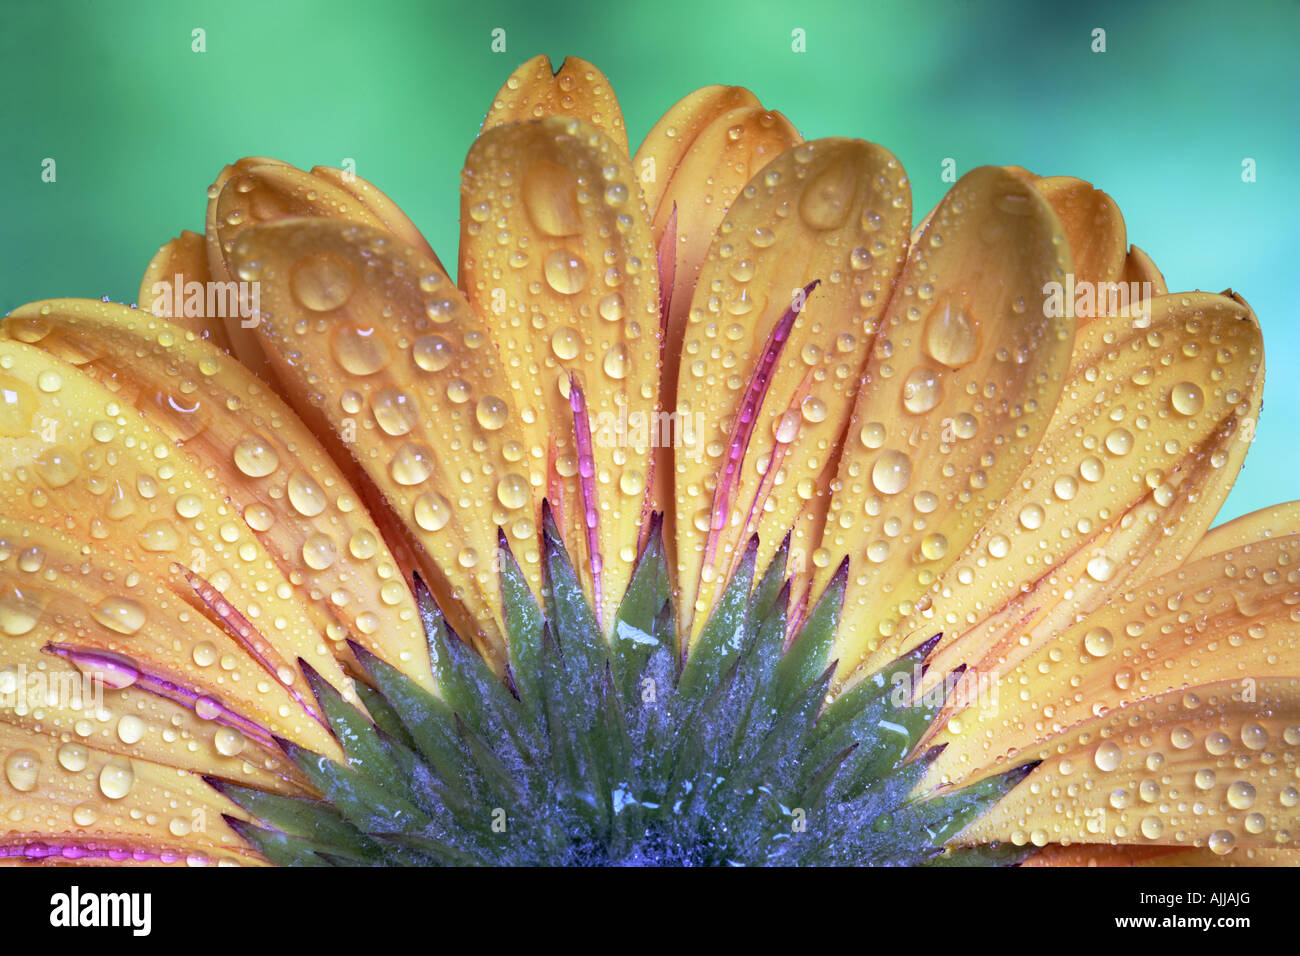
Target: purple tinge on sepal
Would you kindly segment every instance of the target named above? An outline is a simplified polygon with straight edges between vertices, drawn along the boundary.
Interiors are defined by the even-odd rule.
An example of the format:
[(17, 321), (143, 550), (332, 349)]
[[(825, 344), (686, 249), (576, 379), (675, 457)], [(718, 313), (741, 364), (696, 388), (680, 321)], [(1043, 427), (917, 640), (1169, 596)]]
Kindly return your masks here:
[(734, 502), (740, 469), (751, 439), (760, 409), (770, 387), (776, 366), (795, 323), (808, 297), (821, 280), (815, 280), (803, 289), (803, 293), (798, 302), (794, 302), (772, 329), (747, 386), (732, 427), (727, 449), (727, 457), (715, 490), (709, 535), (705, 551), (705, 566), (711, 566), (719, 532), (726, 527)]
[(600, 551), (598, 530), (599, 512), (595, 474), (595, 461), (589, 417), (584, 394), (576, 376), (570, 373), (570, 404), (574, 418), (575, 442), (578, 454), (578, 470), (583, 506), (583, 521), (590, 560), (595, 610), (598, 625), (604, 630), (601, 574), (603, 565)]
[(265, 749), (274, 749), (272, 736), (269, 730), (229, 708), (214, 698), (145, 670), (134, 660), (108, 651), (59, 643), (49, 643), (42, 649), (46, 652), (66, 659), (84, 674), (101, 680), (107, 686), (114, 689), (134, 687), (190, 709), (201, 718), (236, 729)]

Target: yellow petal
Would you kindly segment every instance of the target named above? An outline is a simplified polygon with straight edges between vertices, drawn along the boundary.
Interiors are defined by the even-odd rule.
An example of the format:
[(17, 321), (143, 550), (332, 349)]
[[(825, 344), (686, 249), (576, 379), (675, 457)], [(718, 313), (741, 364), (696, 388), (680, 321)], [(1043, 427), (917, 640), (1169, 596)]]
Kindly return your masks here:
[(536, 586), (539, 557), (535, 508), (528, 481), (536, 464), (525, 455), (521, 420), (510, 403), (509, 380), (486, 331), (453, 284), (427, 256), (382, 232), (338, 221), (300, 219), (261, 226), (244, 234), (231, 254), (236, 266), (256, 276), (262, 287), (259, 332), (280, 376), (318, 405), (321, 415), (381, 491), (419, 553), (421, 568), (461, 637), (478, 645), (498, 667), (503, 665), (502, 615), (496, 566), (497, 527), (505, 529)]
[(1074, 334), (1072, 315), (1053, 315), (1044, 305), (1044, 284), (1061, 281), (1072, 265), (1055, 216), (1040, 195), (1012, 173), (985, 166), (964, 176), (938, 207), (919, 238), (887, 308), (859, 393), (836, 477), (813, 592), (819, 592), (844, 556), (850, 557), (850, 574), (835, 652), (841, 678), (864, 663), (863, 674), (932, 635), (900, 631), (898, 624), (991, 516), (1041, 438), (1065, 380)]
[[(949, 784), (1086, 744), (1104, 725), (1129, 730), (1159, 719), (1201, 721), (1212, 731), (1216, 722), (1246, 721), (1268, 714), (1295, 720), (1296, 679), (1300, 673), (1296, 649), (1300, 644), (1300, 590), (1292, 563), (1300, 546), (1300, 530), (1292, 523), (1272, 525), (1272, 535), (1238, 544), (1223, 536), (1224, 550), (1195, 555), (1180, 567), (1126, 590), (1036, 649), (998, 679), (995, 706), (971, 707), (935, 739), (949, 745), (932, 767), (927, 782)], [(1294, 521), (1300, 509), (1270, 509), (1271, 521)], [(1288, 736), (1279, 731), (1269, 737), (1279, 748)], [(1274, 691), (1280, 700), (1265, 705)]]
[(93, 548), (40, 525), (0, 517), (0, 633), (5, 641), (5, 669), (0, 672), (0, 720), (104, 750), (273, 789), (302, 789), (300, 777), (275, 744), (271, 735), (284, 737), (321, 752), (337, 753), (337, 744), (282, 683), (266, 673), (227, 632), (197, 612), (187, 597), (162, 582)]
[[(1037, 179), (1034, 184), (1051, 205), (1061, 223), (1071, 247), (1076, 282), (1089, 282), (1095, 287), (1119, 281), (1125, 264), (1127, 243), (1124, 220), (1117, 205), (1109, 195), (1074, 177), (1054, 176)], [(1080, 316), (1080, 328), (1093, 316)]]
[(164, 244), (150, 261), (143, 276), (138, 298), (139, 307), (156, 315), (168, 317), (180, 327), (196, 333), (218, 347), (229, 351), (230, 345), (224, 322), (220, 317), (209, 317), (207, 306), (207, 284), (210, 280), (206, 242), (203, 236), (185, 229), (178, 237)]
[[(208, 191), (209, 199), (206, 223), (209, 263), (213, 279), (218, 282), (243, 281), (231, 264), (230, 254), (240, 234), (257, 224), (295, 216), (332, 218), (388, 231), (420, 250), (436, 263), (436, 257), (412, 224), (383, 193), (354, 174), (318, 167), (308, 174), (284, 162), (253, 157), (226, 167)], [(226, 315), (226, 328), (235, 352), (243, 363), (274, 386), (278, 386), (255, 333), (242, 315)]]
[(1154, 845), (1149, 846), (1083, 844), (1069, 846), (1049, 845), (1024, 862), (1021, 866), (1065, 866), (1088, 867), (1141, 866), (1178, 867), (1232, 866), (1300, 866), (1300, 851), (1246, 847), (1225, 855), (1218, 854), (1206, 849), (1183, 850), (1176, 846)]
[(1247, 684), (1235, 679), (1127, 704), (1101, 719), (1073, 729), (1057, 741), (1040, 765), (1007, 797), (959, 836), (960, 841), (1006, 840), (1015, 843), (1126, 843), (1204, 848), (1219, 856), (1250, 849), (1268, 850), (1290, 845), (1300, 819), (1300, 796), (1293, 773), (1300, 741), (1300, 681), (1293, 677)]
[(1258, 415), (1263, 383), (1263, 345), (1259, 326), (1246, 305), (1221, 296), (1194, 293), (1155, 299), (1149, 326), (1136, 328), (1130, 319), (1112, 315), (1095, 320), (1078, 333), (1069, 379), (1050, 424), (1024, 473), (958, 560), (931, 590), (931, 604), (907, 620), (905, 631), (945, 637), (931, 657), (930, 677), (934, 680), (966, 663), (966, 681), (990, 680), (1124, 588), (1177, 567), (1192, 550), (1226, 498), (1249, 447), (1244, 424)]
[(1152, 298), (1169, 293), (1165, 279), (1149, 256), (1134, 244), (1129, 249), (1124, 265), (1120, 281), (1126, 283), (1138, 283), (1139, 289), (1149, 284)]
[(703, 131), (716, 123), (719, 118), (737, 109), (760, 107), (759, 99), (747, 89), (737, 86), (710, 85), (689, 93), (667, 110), (646, 135), (635, 154), (633, 163), (647, 206), (656, 222), (656, 241), (662, 233), (661, 222), (667, 219), (658, 212), (665, 206), (664, 199), (675, 173)]
[[(426, 642), (412, 596), (382, 536), (344, 472), (303, 422), (260, 380), (226, 353), (180, 333), (149, 313), (95, 301), (57, 300), (25, 306), (13, 313), (6, 327), (10, 334), (63, 357), (93, 357), (81, 369), (110, 388), (195, 457), (219, 473), (235, 520), (217, 529), (228, 552), (249, 548), (238, 539), (253, 532), (272, 556), (282, 574), (312, 599), (301, 604), (341, 659), (351, 658), (345, 642), (348, 635), (431, 689)], [(128, 489), (113, 491), (108, 513), (128, 507)], [(358, 409), (354, 426), (379, 414), (383, 409)]]
[(575, 117), (603, 132), (626, 159), (629, 153), (628, 141), (622, 113), (612, 87), (602, 72), (589, 62), (577, 57), (567, 57), (558, 71), (554, 71), (547, 55), (537, 55), (516, 69), (497, 93), (484, 121), (481, 133), (502, 125), (554, 116)]
[[(643, 516), (658, 393), (659, 307), (656, 260), (629, 161), (602, 132), (576, 119), (552, 118), (489, 129), (476, 141), (467, 158), (463, 177), (460, 281), (498, 351), (509, 363), (510, 401), (520, 411), (535, 506), (547, 495), (590, 596), (600, 582), (599, 614), (609, 623), (630, 577)], [(586, 410), (595, 461), (584, 464), (575, 436), (579, 423), (569, 377), (576, 379)]]
[[(137, 395), (121, 394), (96, 381), (90, 374), (38, 347), (0, 337), (0, 379), (7, 397), (4, 430), (10, 439), (0, 446), (0, 512), (63, 531), (148, 574), (234, 632), (248, 652), (259, 660), (271, 679), (280, 680), (304, 701), (311, 701), (311, 691), (295, 664), (301, 657), (349, 696), (351, 685), (325, 643), (325, 636), (304, 609), (307, 593), (284, 576), (270, 553), (230, 503), (235, 493), (207, 462), (202, 461), (131, 402)], [(34, 326), (15, 323), (28, 337), (39, 331), (39, 306)], [(157, 318), (167, 337), (183, 334)]]
[(137, 757), (128, 758), (105, 752), (75, 740), (62, 740), (0, 723), (0, 758), (4, 763), (5, 784), (0, 786), (0, 864), (33, 863), (223, 865), (263, 865), (261, 857), (249, 849), (223, 819), (223, 814), (246, 820), (246, 815), (196, 776)]
[[(686, 334), (687, 320), (699, 273), (723, 218), (739, 193), (762, 168), (802, 140), (797, 131), (781, 114), (765, 110), (753, 95), (743, 88), (714, 86), (695, 91), (673, 106), (649, 133), (632, 162), (651, 214), (653, 247), (669, 260), (661, 263), (661, 282), (667, 281), (668, 311), (664, 317), (665, 341), (674, 345), (663, 350), (659, 407), (672, 410), (676, 403), (681, 344)], [(672, 512), (672, 444), (663, 442), (656, 448), (654, 510)]]
[(675, 410), (696, 437), (674, 449), (676, 514), (669, 536), (677, 541), (679, 619), (693, 638), (704, 625), (717, 594), (754, 532), (760, 535), (759, 567), (768, 562), (833, 460), (887, 299), (903, 263), (910, 220), (910, 193), (901, 166), (886, 149), (860, 140), (828, 139), (804, 144), (780, 156), (754, 178), (732, 205), (701, 269), (685, 330)]

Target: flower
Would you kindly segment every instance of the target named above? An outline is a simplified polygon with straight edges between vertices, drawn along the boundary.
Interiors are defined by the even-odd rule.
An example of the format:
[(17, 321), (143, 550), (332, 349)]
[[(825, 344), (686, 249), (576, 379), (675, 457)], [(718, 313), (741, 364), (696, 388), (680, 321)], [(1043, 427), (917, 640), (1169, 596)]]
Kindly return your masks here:
[[(887, 149), (856, 139), (810, 141), (740, 87), (705, 87), (672, 106), (633, 156), (609, 82), (589, 63), (535, 58), (507, 79), (465, 161), (457, 283), (395, 203), (353, 173), (249, 158), (226, 168), (210, 188), (205, 236), (183, 232), (149, 263), (137, 308), (67, 299), (21, 306), (0, 326), (0, 599), (4, 855), (23, 861), (290, 862), (315, 859), (534, 863), (556, 846), (577, 860), (793, 861), (805, 809), (774, 799), (775, 768), (795, 774), (857, 859), (916, 860), (977, 844), (1046, 848), (1036, 862), (1148, 859), (1288, 862), (1296, 808), (1297, 505), (1283, 505), (1209, 529), (1246, 453), (1260, 407), (1264, 350), (1256, 317), (1238, 295), (1171, 294), (1107, 195), (1078, 180), (985, 166), (966, 174), (914, 231), (907, 176)], [(509, 793), (541, 835), (527, 852), (493, 845), (496, 819), (468, 844), (437, 828), (439, 811), (475, 819), (488, 793)], [(674, 755), (660, 791), (628, 780), (639, 771), (609, 741)], [(688, 734), (635, 709), (665, 679)], [(584, 836), (538, 824), (540, 806), (563, 808)], [(664, 815), (699, 797), (689, 833)], [(697, 785), (737, 777), (715, 806)], [(720, 764), (719, 720), (739, 743)], [(842, 862), (824, 828), (816, 851)]]

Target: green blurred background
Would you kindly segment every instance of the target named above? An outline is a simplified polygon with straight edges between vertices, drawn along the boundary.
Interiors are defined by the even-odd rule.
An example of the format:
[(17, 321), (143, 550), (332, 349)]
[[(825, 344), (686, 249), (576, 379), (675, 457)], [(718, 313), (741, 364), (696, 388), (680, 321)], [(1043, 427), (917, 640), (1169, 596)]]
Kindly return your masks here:
[[(3, 77), (0, 168), (0, 311), (51, 295), (134, 299), (141, 271), (157, 247), (184, 227), (202, 231), (206, 186), (225, 163), (247, 154), (271, 155), (304, 167), (356, 159), (356, 172), (386, 190), (425, 232), (445, 262), (455, 264), (459, 166), (496, 89), (515, 66), (536, 53), (584, 56), (605, 70), (620, 97), (633, 145), (672, 102), (697, 86), (718, 81), (744, 85), (791, 118), (805, 136), (848, 135), (880, 141), (900, 158), (912, 177), (918, 217), (941, 197), (940, 162), (952, 156), (960, 173), (984, 163), (1020, 164), (1040, 173), (1080, 175), (1112, 193), (1125, 213), (1130, 238), (1151, 253), (1174, 289), (1239, 290), (1262, 318), (1270, 371), (1259, 435), (1222, 518), (1300, 496), (1295, 447), (1300, 415), (1300, 329), (1293, 289), (1300, 269), (1298, 157), (1300, 153), (1300, 2), (1032, 3), (925, 0), (849, 3), (676, 0), (630, 3), (290, 2), (139, 0), (0, 0), (0, 71)], [(207, 53), (191, 53), (191, 30), (205, 29)], [(491, 52), (491, 30), (506, 29), (506, 53)], [(1106, 53), (1091, 52), (1093, 28), (1106, 29)], [(57, 161), (57, 182), (40, 181), (44, 158)], [(1242, 160), (1257, 163), (1257, 182), (1242, 182)], [(795, 28), (806, 31), (806, 53), (790, 49)]]

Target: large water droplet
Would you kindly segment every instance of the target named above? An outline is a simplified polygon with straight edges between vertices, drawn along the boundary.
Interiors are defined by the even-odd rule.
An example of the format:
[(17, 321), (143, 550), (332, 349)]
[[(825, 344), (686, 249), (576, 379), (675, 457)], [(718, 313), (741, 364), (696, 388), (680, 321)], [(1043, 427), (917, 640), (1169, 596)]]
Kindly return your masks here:
[(580, 334), (572, 328), (567, 326), (561, 326), (554, 331), (551, 336), (551, 347), (556, 357), (564, 361), (569, 361), (575, 359), (581, 350), (582, 342)]
[(322, 513), (327, 505), (327, 499), (323, 491), (313, 478), (300, 470), (291, 474), (287, 483), (287, 492), (291, 505), (304, 517), (314, 517)]
[(627, 375), (630, 364), (630, 357), (628, 347), (620, 342), (610, 348), (605, 354), (602, 365), (605, 374), (614, 380), (623, 380)]
[(506, 475), (500, 480), (497, 490), (498, 498), (503, 506), (509, 509), (520, 508), (529, 503), (531, 496), (530, 487), (526, 479), (519, 475), (511, 473)]
[(451, 344), (446, 338), (436, 335), (428, 335), (416, 339), (412, 346), (412, 358), (416, 365), (424, 371), (435, 372), (441, 371), (449, 365), (453, 356), (453, 348)]
[(92, 617), (100, 624), (106, 628), (117, 633), (127, 635), (133, 634), (140, 630), (146, 622), (147, 614), (144, 607), (133, 599), (121, 597), (109, 597), (100, 601), (92, 611)]
[(383, 369), (388, 363), (388, 348), (374, 326), (346, 323), (335, 330), (331, 342), (332, 353), (338, 365), (350, 374), (361, 376), (370, 375)]
[(524, 205), (528, 215), (539, 232), (549, 236), (560, 237), (575, 235), (581, 231), (581, 218), (576, 197), (576, 184), (573, 173), (565, 166), (550, 159), (542, 158), (533, 162), (524, 173), (522, 187)]
[(99, 777), (99, 787), (102, 794), (110, 800), (119, 800), (128, 795), (134, 784), (134, 773), (129, 762), (122, 759), (117, 759), (102, 767)]
[(503, 427), (507, 422), (509, 415), (508, 407), (503, 399), (493, 395), (485, 395), (478, 402), (476, 408), (476, 417), (481, 427), (490, 431), (496, 431)]
[(5, 761), (5, 776), (10, 785), (19, 792), (30, 792), (36, 789), (38, 782), (41, 765), (39, 757), (33, 752), (29, 750), (17, 750), (10, 754)]
[(302, 546), (301, 553), (304, 563), (313, 570), (325, 570), (333, 565), (337, 556), (336, 545), (334, 541), (329, 535), (322, 533), (314, 533), (308, 537)]
[(339, 308), (349, 300), (356, 286), (356, 278), (352, 268), (346, 261), (325, 253), (314, 253), (304, 257), (294, 265), (291, 277), (291, 290), (294, 297), (305, 308), (318, 312), (329, 311)]
[(279, 458), (274, 446), (265, 436), (251, 432), (238, 442), (233, 450), (232, 457), (237, 468), (248, 477), (264, 477), (272, 473), (278, 468)]
[(846, 151), (833, 159), (805, 184), (799, 199), (799, 213), (804, 222), (812, 229), (825, 230), (837, 228), (844, 223), (852, 207), (856, 189), (856, 164)]
[(965, 308), (946, 298), (931, 312), (926, 331), (925, 349), (935, 360), (951, 368), (956, 368), (966, 365), (974, 359), (978, 351), (979, 339), (975, 320)]
[(419, 411), (410, 395), (398, 388), (384, 388), (375, 393), (371, 398), (371, 408), (376, 422), (385, 433), (391, 436), (400, 436), (409, 433), (419, 420)]
[(1103, 658), (1109, 654), (1113, 646), (1113, 637), (1110, 631), (1103, 627), (1094, 627), (1087, 632), (1084, 637), (1084, 647), (1088, 654), (1095, 658)]
[(11, 637), (18, 637), (27, 634), (37, 625), (44, 603), (41, 593), (25, 587), (20, 589), (12, 585), (0, 587), (0, 631)]
[(578, 255), (567, 250), (555, 250), (546, 257), (544, 264), (544, 275), (549, 286), (558, 293), (565, 295), (575, 295), (587, 286), (588, 274), (587, 266)]
[(1200, 387), (1193, 383), (1184, 381), (1179, 383), (1172, 388), (1170, 401), (1174, 411), (1183, 416), (1191, 416), (1200, 412), (1204, 403), (1204, 394)]
[(912, 462), (908, 455), (898, 450), (887, 450), (881, 454), (873, 466), (872, 481), (877, 490), (884, 494), (898, 494), (906, 488), (911, 476)]
[(389, 465), (390, 475), (398, 485), (411, 486), (419, 484), (428, 478), (433, 471), (434, 459), (432, 452), (424, 445), (417, 443), (409, 443), (398, 449)]
[(939, 374), (935, 370), (922, 366), (917, 366), (908, 375), (903, 386), (903, 405), (910, 413), (917, 414), (926, 412), (937, 406), (942, 396), (942, 385)]
[(452, 510), (446, 498), (437, 493), (424, 493), (417, 497), (413, 505), (413, 516), (416, 523), (422, 529), (432, 532), (437, 531), (445, 527), (451, 518)]

